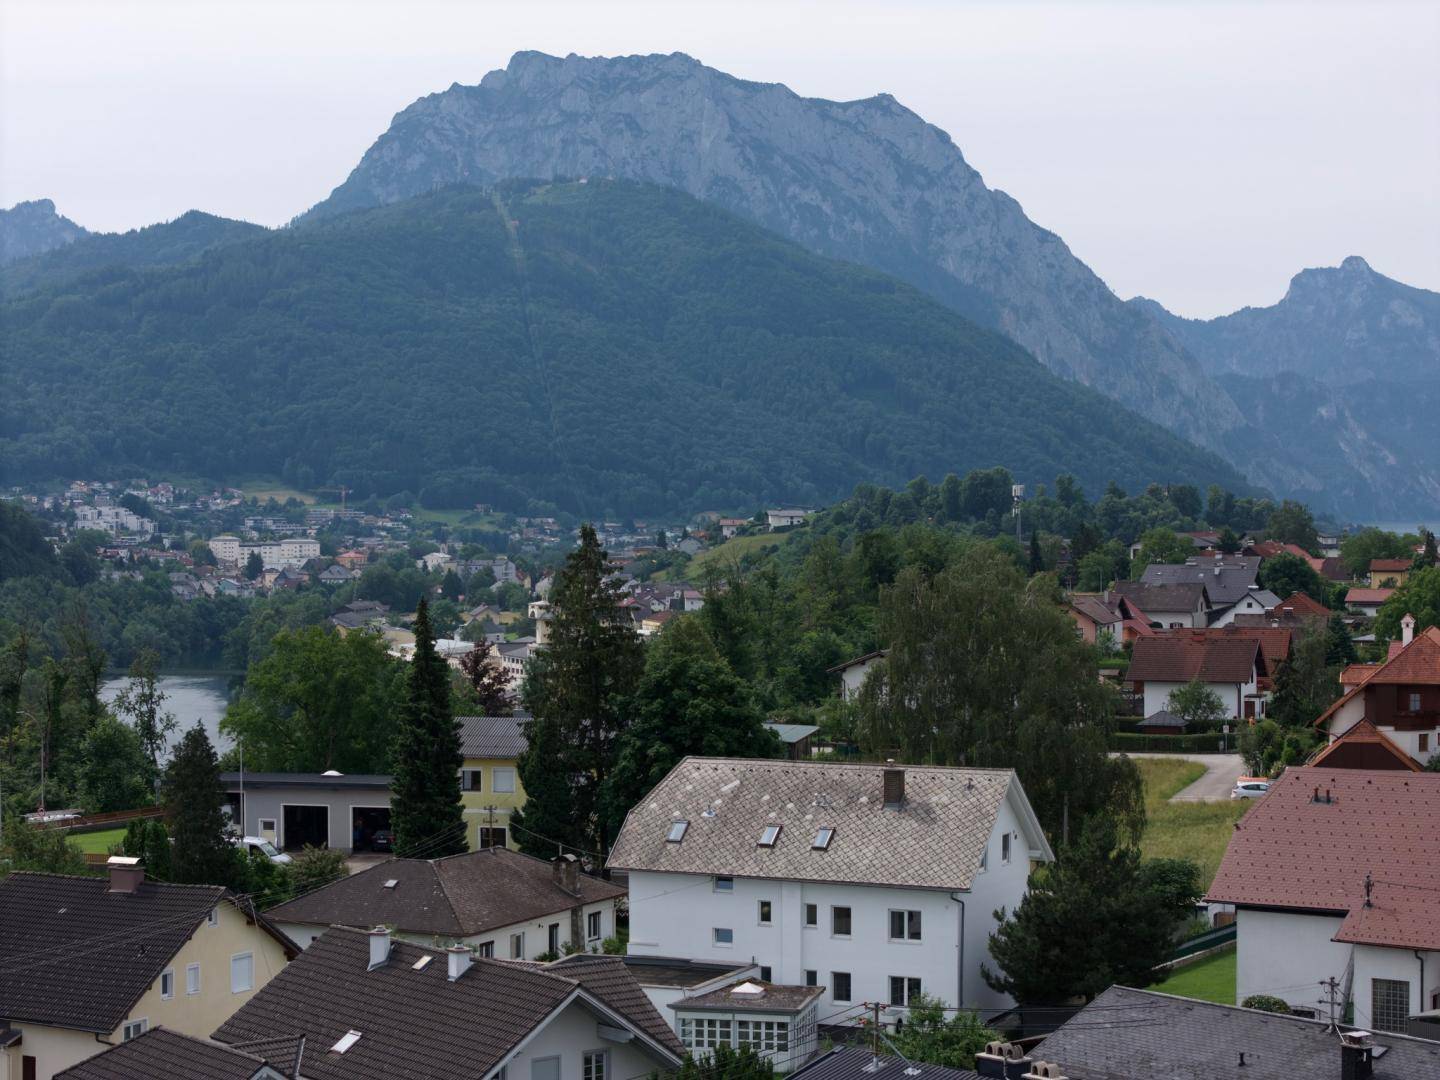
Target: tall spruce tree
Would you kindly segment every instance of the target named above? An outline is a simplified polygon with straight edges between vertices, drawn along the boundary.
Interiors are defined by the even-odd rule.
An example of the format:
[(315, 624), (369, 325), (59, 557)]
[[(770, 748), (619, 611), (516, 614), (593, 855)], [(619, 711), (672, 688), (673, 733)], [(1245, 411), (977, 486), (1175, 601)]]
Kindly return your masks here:
[[(530, 730), (532, 751), (521, 758), (521, 777), (527, 792), (527, 804), (517, 823), (534, 833), (540, 831), (537, 821), (571, 820), (571, 842), (589, 853), (606, 854), (610, 832), (601, 810), (601, 791), (614, 763), (616, 742), (627, 723), (627, 707), (644, 667), (644, 650), (628, 615), (619, 606), (620, 590), (609, 580), (609, 561), (591, 524), (581, 526), (580, 544), (557, 574), (550, 595), (551, 617), (549, 642), (533, 659), (521, 697), (535, 718)], [(566, 807), (540, 806), (542, 790), (547, 801), (563, 797)], [(547, 747), (546, 757), (533, 751), (538, 744)], [(554, 773), (567, 782), (564, 787), (554, 782)]]
[(467, 845), (458, 778), (462, 763), (460, 728), (451, 711), (449, 666), (435, 651), (435, 637), (430, 623), (428, 602), (421, 598), (414, 623), (415, 649), (407, 681), (407, 693), (395, 739), (395, 765), (391, 803), (397, 853), (433, 859), (466, 851)]
[(190, 884), (243, 885), (243, 870), (235, 849), (226, 839), (220, 767), (213, 747), (203, 727), (198, 723), (181, 737), (168, 767), (164, 786), (166, 813), (171, 839), (171, 881)]

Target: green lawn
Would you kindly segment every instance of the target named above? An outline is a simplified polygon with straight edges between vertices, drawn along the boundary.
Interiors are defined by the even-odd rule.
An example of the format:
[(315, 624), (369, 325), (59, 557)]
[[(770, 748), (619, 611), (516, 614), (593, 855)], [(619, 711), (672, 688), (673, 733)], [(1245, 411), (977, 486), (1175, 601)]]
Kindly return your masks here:
[(1189, 965), (1176, 969), (1170, 977), (1150, 988), (1159, 992), (1230, 1005), (1235, 1004), (1237, 952), (1232, 945), (1223, 951)]
[(72, 834), (68, 836), (69, 842), (83, 853), (90, 854), (102, 854), (108, 852), (111, 846), (120, 842), (124, 837), (126, 830), (124, 827), (91, 832)]
[(1145, 784), (1147, 823), (1141, 842), (1141, 853), (1148, 858), (1189, 858), (1199, 866), (1202, 881), (1207, 888), (1214, 877), (1232, 834), (1234, 824), (1250, 807), (1252, 800), (1229, 800), (1211, 803), (1169, 803), (1167, 799), (1204, 773), (1204, 765), (1181, 759), (1135, 759)]
[(705, 568), (710, 565), (722, 568), (746, 555), (756, 554), (766, 547), (785, 545), (795, 533), (791, 532), (762, 533), (754, 535), (734, 537), (695, 556), (684, 571), (691, 582), (702, 581)]

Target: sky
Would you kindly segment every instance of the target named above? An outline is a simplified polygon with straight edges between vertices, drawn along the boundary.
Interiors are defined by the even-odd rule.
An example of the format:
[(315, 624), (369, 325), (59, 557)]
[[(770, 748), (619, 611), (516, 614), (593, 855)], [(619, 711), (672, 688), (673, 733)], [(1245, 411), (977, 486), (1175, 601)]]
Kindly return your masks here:
[(1280, 299), (1294, 273), (1359, 253), (1380, 273), (1440, 291), (1440, 3), (1138, 0), (1049, 2), (708, 0), (652, 1), (252, 0), (0, 0), (0, 206), (47, 196), (69, 218), (100, 232), (139, 227), (196, 209), (276, 226), (328, 195), (400, 110), (420, 95), (479, 79), (520, 50), (597, 55), (681, 51), (742, 78), (785, 83), (803, 95), (844, 100), (886, 92), (948, 132), (986, 182), (1018, 199), (1031, 219), (1057, 233), (1122, 297), (1147, 294), (1182, 314), (1203, 318)]

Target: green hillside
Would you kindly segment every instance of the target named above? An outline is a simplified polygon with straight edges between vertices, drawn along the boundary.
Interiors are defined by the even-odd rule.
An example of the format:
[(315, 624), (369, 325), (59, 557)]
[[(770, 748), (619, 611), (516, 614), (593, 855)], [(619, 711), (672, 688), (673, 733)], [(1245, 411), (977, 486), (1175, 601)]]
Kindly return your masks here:
[(63, 279), (30, 269), (33, 283), (0, 306), (0, 480), (139, 472), (232, 477), (275, 475), (300, 488), (343, 482), (362, 496), (411, 490), (432, 508), (488, 502), (511, 509), (548, 502), (581, 513), (648, 513), (774, 501), (822, 503), (864, 481), (890, 484), (1000, 463), (1029, 483), (1073, 471), (1093, 494), (1112, 478), (1131, 490), (1152, 480), (1247, 487), (1230, 467), (1091, 391), (1051, 375), (1017, 346), (884, 275), (820, 257), (678, 192), (628, 182), (511, 186), (496, 194), (462, 187), (213, 248), (172, 266), (114, 266)]

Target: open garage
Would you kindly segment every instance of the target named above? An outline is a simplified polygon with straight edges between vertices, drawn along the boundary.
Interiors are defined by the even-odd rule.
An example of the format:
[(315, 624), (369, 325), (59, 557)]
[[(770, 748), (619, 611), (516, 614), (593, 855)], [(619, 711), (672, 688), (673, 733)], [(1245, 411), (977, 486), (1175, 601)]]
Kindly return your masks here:
[(308, 846), (363, 852), (387, 852), (391, 844), (390, 781), (389, 775), (324, 773), (227, 773), (221, 774), (227, 797), (244, 835), (271, 839), (285, 851), (293, 852)]

